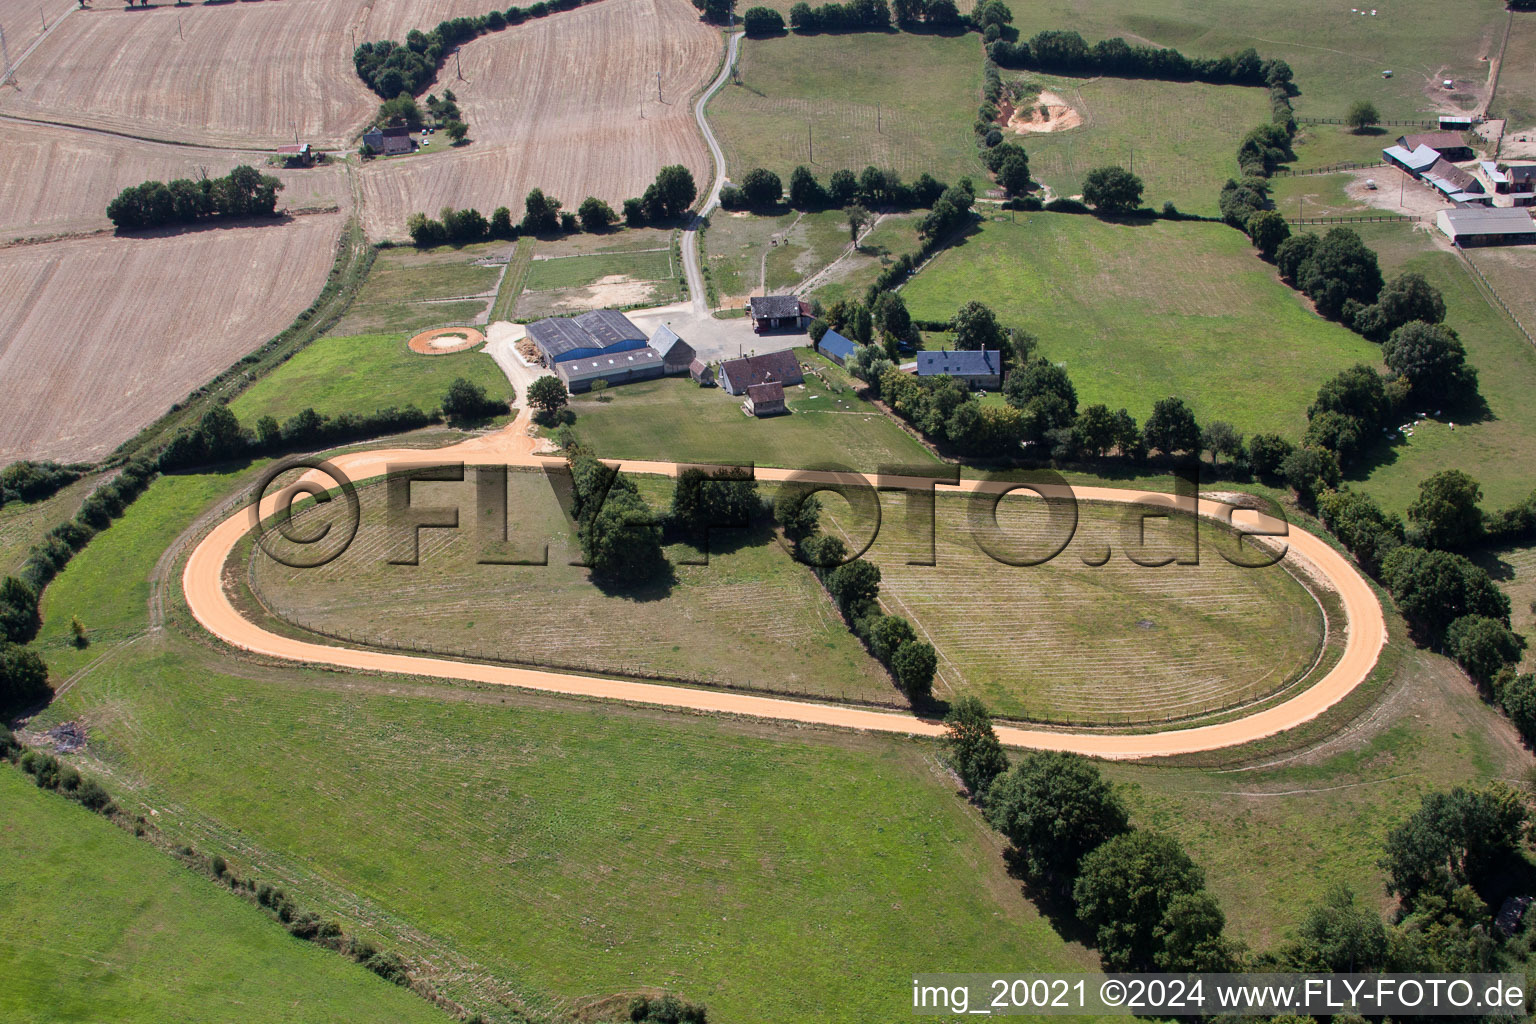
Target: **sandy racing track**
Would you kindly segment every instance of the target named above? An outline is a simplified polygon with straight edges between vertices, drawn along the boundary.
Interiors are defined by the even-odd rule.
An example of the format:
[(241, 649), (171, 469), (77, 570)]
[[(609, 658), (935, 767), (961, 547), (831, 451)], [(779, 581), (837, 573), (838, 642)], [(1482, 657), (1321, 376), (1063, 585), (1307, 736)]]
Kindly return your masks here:
[[(192, 551), (183, 570), (183, 592), (193, 616), (210, 632), (235, 648), (276, 659), (369, 671), (449, 679), (708, 712), (890, 733), (937, 736), (944, 732), (942, 724), (901, 714), (827, 704), (323, 645), (273, 634), (242, 616), (232, 604), (223, 584), (224, 565), (236, 545), (253, 528), (253, 510), (246, 506), (215, 526)], [(1302, 530), (1290, 530), (1285, 540), (1291, 552), (1303, 558), (1337, 590), (1346, 618), (1346, 643), (1340, 659), (1324, 678), (1296, 696), (1242, 718), (1208, 725), (1144, 734), (1097, 734), (999, 725), (999, 739), (1012, 746), (1070, 751), (1113, 759), (1157, 757), (1235, 746), (1279, 733), (1312, 720), (1345, 697), (1370, 675), (1388, 635), (1382, 609), (1370, 586), (1348, 561), (1322, 540)], [(379, 477), (388, 470), (450, 462), (536, 467), (548, 460), (534, 455), (521, 420), (497, 433), (435, 451), (401, 449), (358, 452), (334, 457), (333, 464), (353, 482)], [(1078, 500), (1145, 504), (1149, 495), (1136, 491), (1083, 487), (1074, 489)], [(674, 475), (679, 467), (672, 463), (626, 462), (621, 467), (629, 472)], [(1199, 514), (1231, 522), (1232, 506), (1201, 498)], [(283, 491), (274, 488), (259, 508), (262, 519), (272, 514)], [(757, 469), (758, 480), (773, 481), (791, 477), (791, 470)], [(333, 488), (336, 482), (312, 470), (303, 478)], [(833, 474), (792, 474), (798, 479), (836, 480)], [(1238, 520), (1239, 529), (1257, 529), (1269, 524)], [(976, 490), (987, 485), (967, 480), (961, 490)]]

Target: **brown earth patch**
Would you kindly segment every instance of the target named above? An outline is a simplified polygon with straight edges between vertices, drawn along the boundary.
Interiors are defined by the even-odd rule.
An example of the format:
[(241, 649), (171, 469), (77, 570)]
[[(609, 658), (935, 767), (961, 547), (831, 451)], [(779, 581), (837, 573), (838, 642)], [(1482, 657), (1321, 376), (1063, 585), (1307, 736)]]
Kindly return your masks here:
[(446, 327), (421, 332), (410, 339), (408, 346), (415, 353), (426, 355), (442, 355), (460, 352), (475, 348), (484, 341), (484, 335), (477, 329), (466, 327)]

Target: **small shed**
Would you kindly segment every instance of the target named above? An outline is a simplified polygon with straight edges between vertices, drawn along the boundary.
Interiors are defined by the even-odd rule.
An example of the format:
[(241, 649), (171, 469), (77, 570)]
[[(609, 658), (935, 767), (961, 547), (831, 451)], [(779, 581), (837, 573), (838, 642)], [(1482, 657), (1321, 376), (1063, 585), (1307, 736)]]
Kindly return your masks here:
[(689, 372), (692, 379), (702, 387), (712, 386), (716, 383), (714, 370), (702, 359), (695, 357), (689, 367)]
[(1440, 131), (1466, 131), (1471, 129), (1474, 123), (1474, 119), (1471, 115), (1458, 114), (1454, 115), (1440, 115), (1437, 120)]
[(657, 327), (651, 336), (648, 346), (661, 354), (667, 375), (677, 375), (689, 373), (691, 364), (696, 360), (696, 351), (667, 326), (662, 325)]
[(846, 366), (847, 359), (852, 356), (857, 347), (855, 342), (843, 336), (834, 330), (828, 329), (817, 346), (818, 350), (825, 356), (841, 366)]
[(759, 418), (786, 413), (785, 395), (782, 384), (775, 382), (751, 385), (747, 390), (743, 408), (748, 414)]
[(798, 298), (793, 295), (774, 295), (749, 297), (748, 310), (755, 332), (784, 329), (797, 330), (803, 327), (803, 312)]

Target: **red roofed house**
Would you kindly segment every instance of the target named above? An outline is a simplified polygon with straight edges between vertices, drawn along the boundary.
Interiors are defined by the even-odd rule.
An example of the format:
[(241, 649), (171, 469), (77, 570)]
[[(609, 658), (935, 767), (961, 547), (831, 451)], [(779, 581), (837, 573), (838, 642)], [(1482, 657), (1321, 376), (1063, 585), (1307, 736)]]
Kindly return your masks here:
[(759, 418), (787, 412), (783, 385), (777, 382), (750, 385), (747, 389), (747, 396), (742, 408), (749, 414)]
[(803, 372), (793, 352), (782, 351), (725, 361), (721, 366), (719, 373), (719, 384), (730, 395), (744, 395), (752, 385), (772, 382), (787, 386), (803, 383)]

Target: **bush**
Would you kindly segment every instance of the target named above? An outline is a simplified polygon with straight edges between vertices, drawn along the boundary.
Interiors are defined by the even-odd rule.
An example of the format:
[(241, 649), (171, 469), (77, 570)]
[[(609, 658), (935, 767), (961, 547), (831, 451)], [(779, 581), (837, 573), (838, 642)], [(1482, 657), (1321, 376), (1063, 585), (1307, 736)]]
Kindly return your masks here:
[(891, 667), (902, 690), (914, 705), (920, 705), (931, 698), (932, 683), (937, 667), (937, 656), (932, 646), (926, 642), (914, 640), (900, 646), (893, 657)]
[(48, 673), (46, 665), (35, 650), (10, 643), (0, 643), (0, 715), (7, 715), (50, 699), (52, 691), (48, 683)]
[(1503, 623), (1485, 616), (1469, 615), (1453, 620), (1446, 629), (1445, 640), (1446, 653), (1457, 661), (1475, 681), (1486, 686), (1507, 666), (1517, 665), (1526, 646), (1525, 639)]
[(785, 30), (785, 22), (779, 12), (771, 8), (759, 6), (748, 9), (743, 16), (744, 30), (749, 37), (757, 38), (782, 34)]

